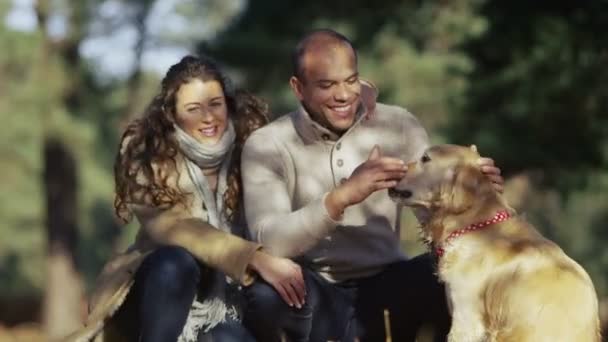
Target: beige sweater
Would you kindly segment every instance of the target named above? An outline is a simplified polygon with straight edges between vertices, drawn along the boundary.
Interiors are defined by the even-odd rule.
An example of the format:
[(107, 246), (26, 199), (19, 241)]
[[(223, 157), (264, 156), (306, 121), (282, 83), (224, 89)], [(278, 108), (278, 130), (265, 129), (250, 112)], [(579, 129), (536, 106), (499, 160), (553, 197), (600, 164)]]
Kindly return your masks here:
[(252, 238), (258, 241), (274, 255), (296, 257), (330, 281), (340, 281), (366, 276), (379, 272), (387, 264), (405, 258), (400, 249), (398, 225), (401, 211), (389, 198), (386, 191), (375, 192), (362, 203), (347, 208), (340, 222), (333, 221), (328, 215), (324, 202), (325, 195), (341, 182), (349, 177), (355, 168), (367, 159), (373, 146), (378, 143), (383, 154), (409, 161), (419, 157), (428, 145), (428, 135), (414, 116), (401, 107), (378, 104), (372, 116), (362, 115), (344, 135), (340, 137), (312, 121), (303, 108), (293, 112), (254, 132), (245, 145), (242, 157), (242, 169), (246, 215)]

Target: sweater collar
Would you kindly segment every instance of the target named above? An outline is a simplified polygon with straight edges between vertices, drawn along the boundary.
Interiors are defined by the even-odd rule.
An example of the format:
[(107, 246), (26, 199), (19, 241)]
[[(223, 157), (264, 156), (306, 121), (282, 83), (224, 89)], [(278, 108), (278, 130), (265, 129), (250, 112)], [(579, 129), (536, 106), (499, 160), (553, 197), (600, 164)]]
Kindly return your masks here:
[[(295, 113), (295, 128), (304, 138), (310, 141), (321, 141), (329, 143), (333, 143), (339, 140), (341, 136), (316, 122), (311, 117), (304, 107), (301, 105)], [(378, 91), (374, 84), (365, 80), (361, 80), (361, 102), (356, 114), (355, 122), (343, 135), (347, 134), (352, 130), (356, 128), (362, 120), (371, 118), (375, 114), (376, 102)]]

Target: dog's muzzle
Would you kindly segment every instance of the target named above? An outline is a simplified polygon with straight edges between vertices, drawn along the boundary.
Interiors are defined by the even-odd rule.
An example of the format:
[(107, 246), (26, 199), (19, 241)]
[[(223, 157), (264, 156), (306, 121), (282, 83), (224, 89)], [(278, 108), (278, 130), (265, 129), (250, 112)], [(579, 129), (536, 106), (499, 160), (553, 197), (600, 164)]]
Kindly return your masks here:
[(407, 199), (411, 197), (412, 197), (413, 194), (412, 191), (408, 190), (399, 190), (395, 188), (390, 188), (388, 191), (390, 197), (394, 198), (398, 198)]

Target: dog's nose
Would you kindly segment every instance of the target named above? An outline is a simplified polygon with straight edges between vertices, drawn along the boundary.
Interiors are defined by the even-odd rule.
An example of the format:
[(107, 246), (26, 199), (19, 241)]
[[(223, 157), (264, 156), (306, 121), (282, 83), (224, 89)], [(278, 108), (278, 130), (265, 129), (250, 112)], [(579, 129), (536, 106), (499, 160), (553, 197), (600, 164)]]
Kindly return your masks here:
[(399, 190), (395, 188), (390, 188), (389, 191), (389, 196), (394, 197), (406, 198), (410, 198), (412, 196), (412, 192), (409, 190)]

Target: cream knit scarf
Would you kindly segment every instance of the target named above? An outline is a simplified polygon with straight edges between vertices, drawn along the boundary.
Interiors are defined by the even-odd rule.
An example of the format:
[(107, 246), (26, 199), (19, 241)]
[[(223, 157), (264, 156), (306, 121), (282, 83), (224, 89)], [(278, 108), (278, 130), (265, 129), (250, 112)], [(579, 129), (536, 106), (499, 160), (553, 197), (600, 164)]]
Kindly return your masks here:
[[(233, 124), (229, 121), (228, 128), (216, 144), (203, 144), (199, 142), (175, 124), (175, 137), (181, 151), (186, 157), (186, 164), (189, 175), (203, 201), (207, 211), (209, 224), (227, 233), (231, 233), (230, 225), (227, 220), (224, 203), (224, 194), (227, 188), (227, 175), (236, 134)], [(190, 310), (186, 324), (178, 340), (180, 342), (196, 342), (200, 331), (207, 332), (221, 322), (225, 322), (227, 317), (238, 319), (238, 309), (226, 304), (226, 295), (227, 277), (220, 272), (215, 271), (208, 297), (201, 302), (195, 299)], [(214, 194), (206, 178), (201, 169), (212, 169), (219, 168), (216, 193)]]

